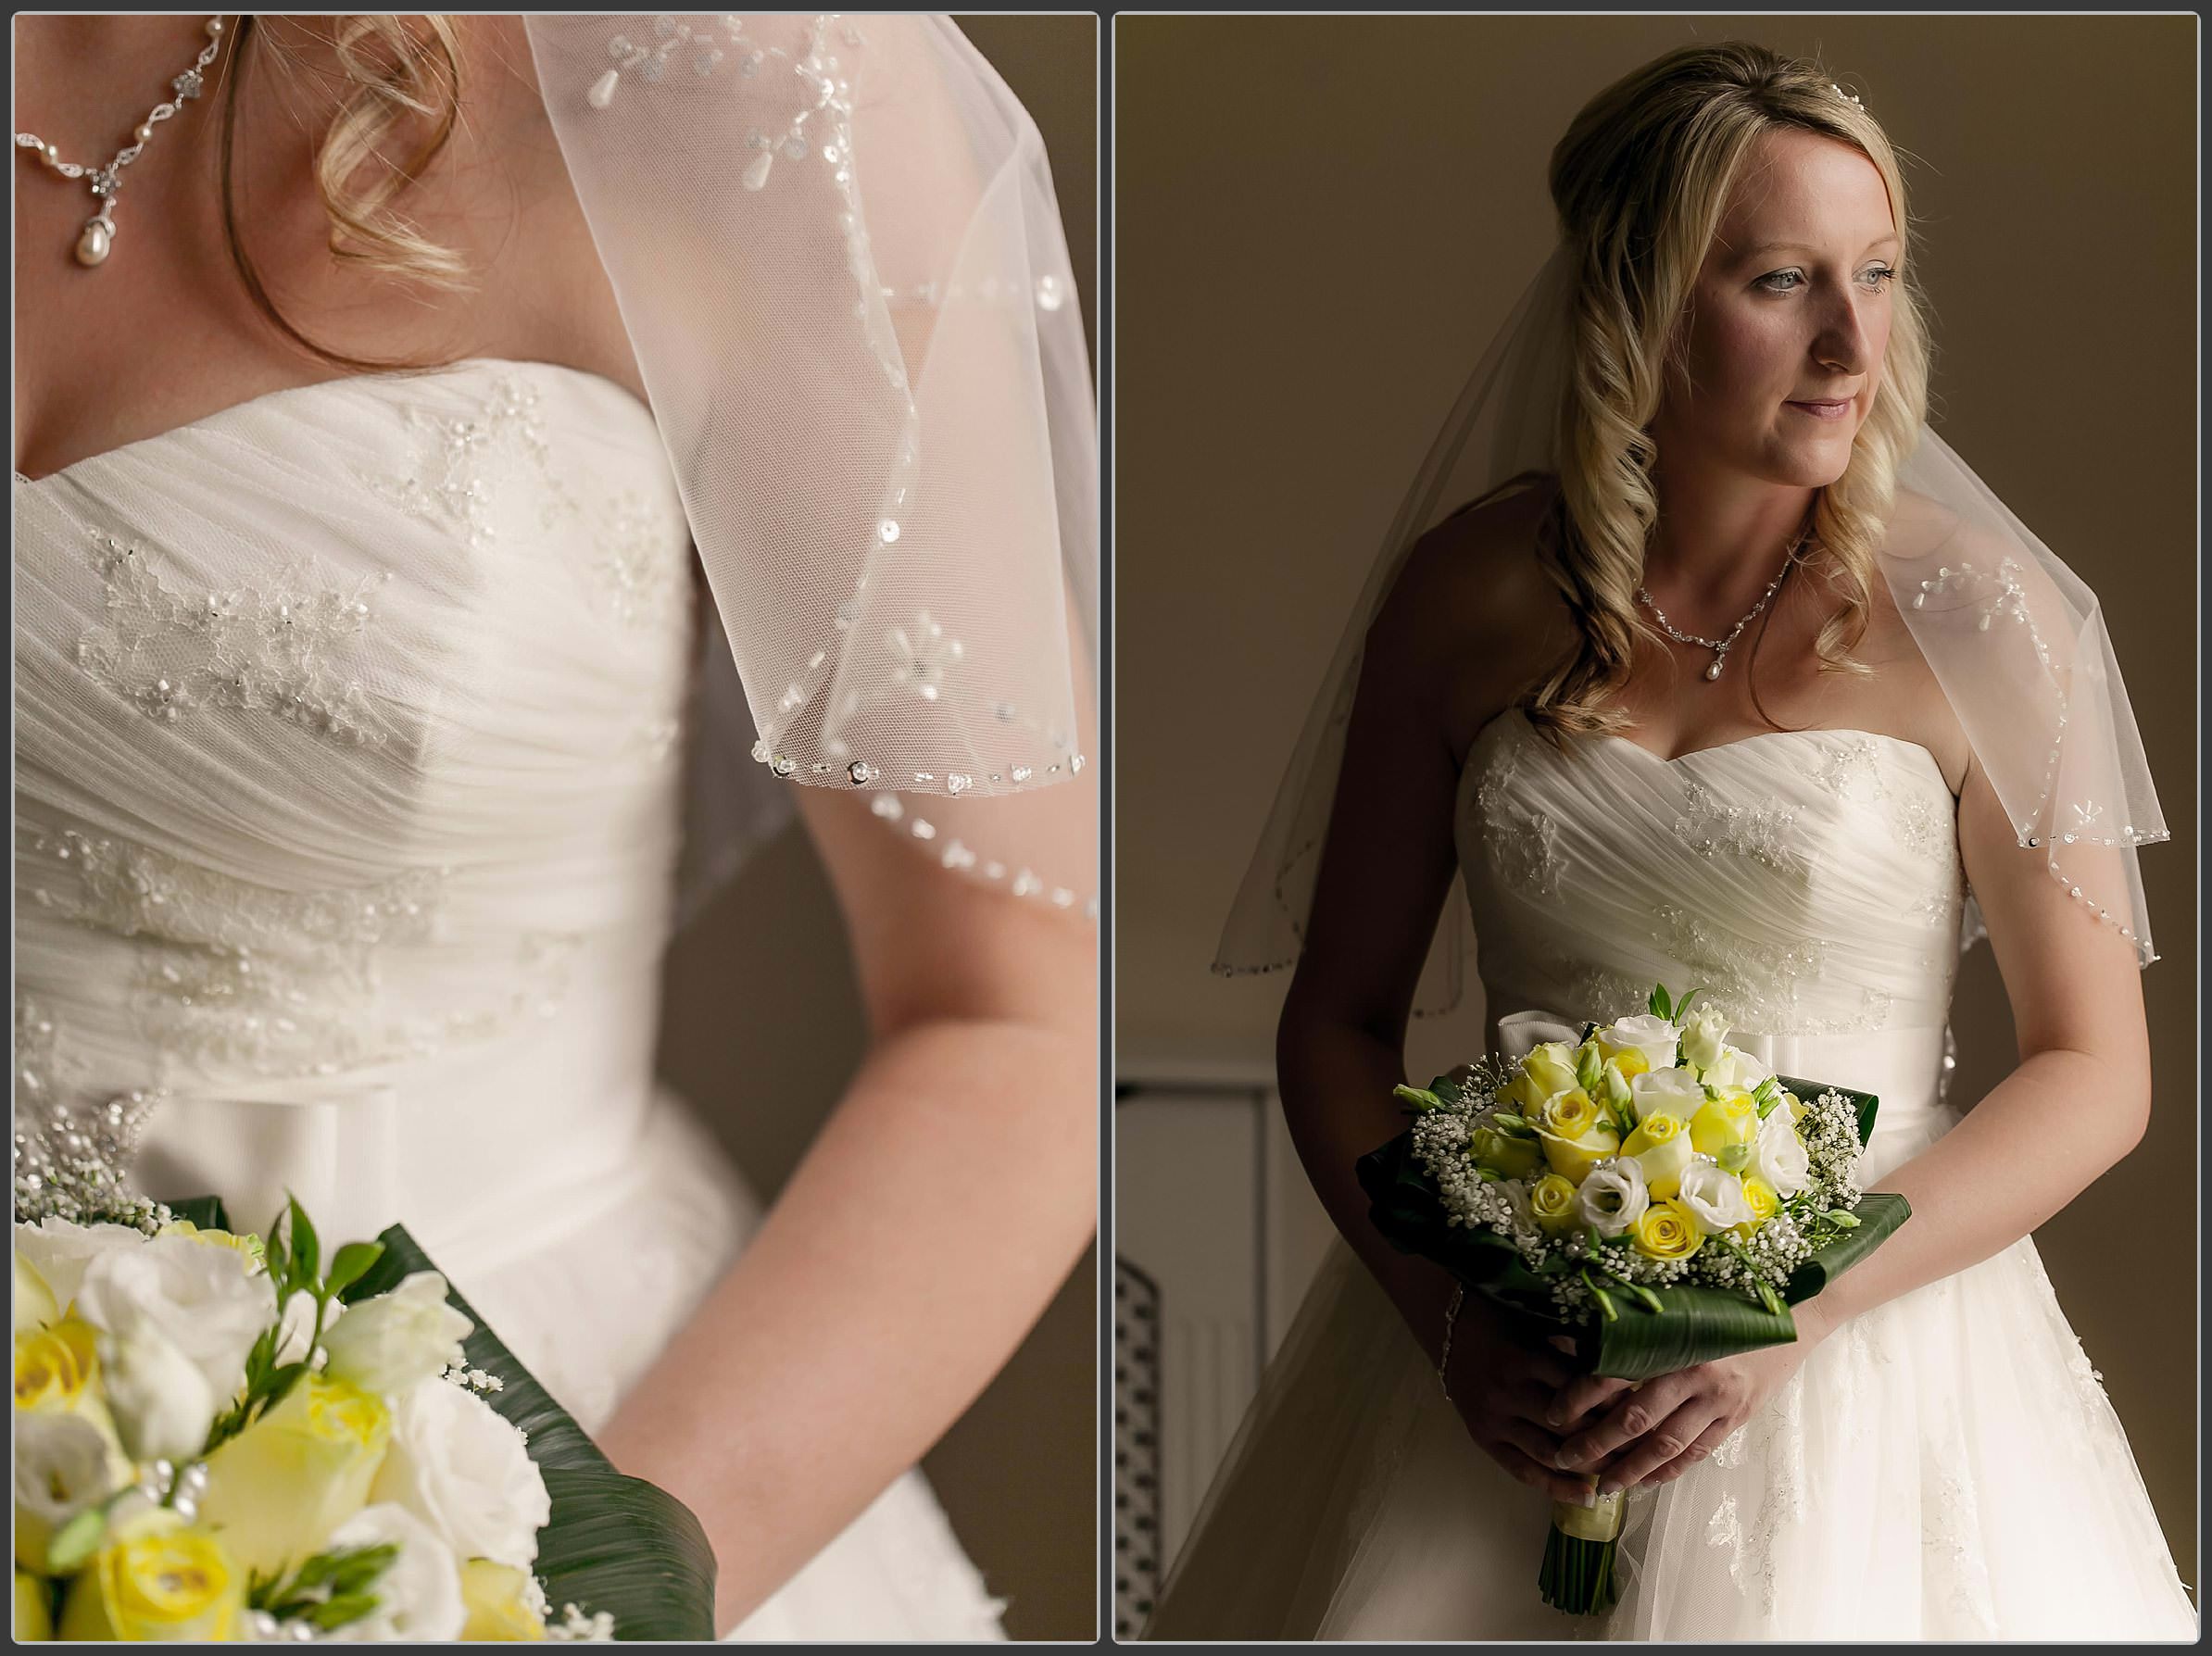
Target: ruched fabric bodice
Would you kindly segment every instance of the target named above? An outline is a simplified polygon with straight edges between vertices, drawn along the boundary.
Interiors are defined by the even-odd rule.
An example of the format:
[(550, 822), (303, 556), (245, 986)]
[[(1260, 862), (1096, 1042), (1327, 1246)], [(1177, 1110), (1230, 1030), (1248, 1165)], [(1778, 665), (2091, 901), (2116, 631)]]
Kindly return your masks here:
[(649, 411), (610, 381), (552, 365), (477, 360), (425, 376), (373, 376), (280, 392), (15, 487), (19, 1105), (149, 1094), (141, 1173), (159, 1195), (211, 1188), (245, 1204), (245, 1223), (289, 1184), (354, 1226), (406, 1220), (430, 1245), (470, 1254), (530, 1232), (628, 1156), (646, 1118), (679, 815), (680, 743), (692, 621), (687, 530)]
[(1464, 767), (1456, 832), (1489, 1017), (1541, 1008), (1571, 1022), (1640, 1011), (1654, 982), (1726, 1011), (1734, 1041), (1784, 1073), (1870, 1090), (1882, 1100), (1868, 1167), (1887, 1168), (1890, 1138), (1941, 1110), (1965, 881), (1956, 841), (1954, 799), (1931, 753), (1902, 738), (1854, 730), (1778, 731), (1665, 759), (1622, 737), (1580, 738), (1561, 751), (1515, 709), (1480, 731)]

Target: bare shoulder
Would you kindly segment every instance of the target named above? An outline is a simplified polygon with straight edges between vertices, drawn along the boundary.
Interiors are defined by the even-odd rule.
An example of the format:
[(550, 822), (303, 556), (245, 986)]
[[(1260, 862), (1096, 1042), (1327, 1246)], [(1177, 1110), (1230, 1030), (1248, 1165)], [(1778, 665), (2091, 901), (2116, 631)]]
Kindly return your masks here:
[(483, 354), (553, 362), (609, 378), (647, 400), (627, 333), (543, 101), (523, 17), (507, 14), (471, 14), (459, 18), (467, 148), (457, 158), (456, 209), (469, 220), (456, 231), (469, 243), (487, 303), (477, 318), (472, 349)]
[(1444, 520), (1414, 544), (1370, 634), (1370, 647), (1392, 650), (1415, 666), (1426, 699), (1442, 713), (1445, 735), (1454, 755), (1464, 755), (1477, 732), (1527, 691), (1573, 646), (1576, 630), (1564, 596), (1541, 559), (1539, 546), (1558, 502), (1555, 479), (1533, 475), (1507, 485)]

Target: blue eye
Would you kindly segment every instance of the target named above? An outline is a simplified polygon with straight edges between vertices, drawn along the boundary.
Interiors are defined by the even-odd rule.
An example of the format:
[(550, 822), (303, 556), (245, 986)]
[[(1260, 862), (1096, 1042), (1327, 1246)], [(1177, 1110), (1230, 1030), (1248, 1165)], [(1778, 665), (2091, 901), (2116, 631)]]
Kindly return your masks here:
[[(1769, 293), (1783, 294), (1794, 291), (1804, 283), (1805, 279), (1800, 270), (1787, 270), (1771, 273), (1754, 280), (1753, 286)], [(1873, 290), (1878, 292), (1897, 279), (1898, 273), (1894, 268), (1879, 265), (1863, 273), (1862, 280), (1871, 279)]]

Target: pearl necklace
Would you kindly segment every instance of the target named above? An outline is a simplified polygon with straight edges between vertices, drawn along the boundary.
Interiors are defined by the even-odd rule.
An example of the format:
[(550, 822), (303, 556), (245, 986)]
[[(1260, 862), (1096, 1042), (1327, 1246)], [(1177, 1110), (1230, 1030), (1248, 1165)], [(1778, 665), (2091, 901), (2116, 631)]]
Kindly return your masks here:
[(226, 24), (220, 15), (208, 18), (204, 27), (209, 41), (188, 69), (171, 80), (173, 100), (157, 104), (133, 131), (132, 140), (101, 168), (62, 161), (57, 146), (28, 132), (17, 132), (15, 142), (19, 150), (34, 153), (44, 168), (67, 179), (87, 178), (89, 190), (99, 205), (94, 217), (86, 222), (75, 245), (77, 263), (89, 269), (104, 263), (111, 248), (116, 227), (113, 217), (115, 198), (121, 185), (121, 170), (137, 157), (153, 134), (155, 124), (177, 116), (183, 103), (198, 96), (203, 90), (205, 71), (220, 49)]
[(1787, 550), (1782, 567), (1749, 611), (1742, 616), (1721, 639), (1711, 639), (1677, 630), (1645, 587), (1638, 588), (1637, 598), (1651, 609), (1661, 629), (1676, 642), (1713, 650), (1715, 658), (1703, 675), (1709, 682), (1720, 678), (1728, 652), (1748, 623), (1762, 612), (1793, 566), (1805, 535), (1801, 533)]

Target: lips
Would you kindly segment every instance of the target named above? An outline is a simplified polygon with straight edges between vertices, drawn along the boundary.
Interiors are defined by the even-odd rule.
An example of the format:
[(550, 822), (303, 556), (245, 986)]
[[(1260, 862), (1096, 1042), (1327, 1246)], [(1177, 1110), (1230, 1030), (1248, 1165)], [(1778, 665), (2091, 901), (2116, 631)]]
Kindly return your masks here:
[(1853, 407), (1851, 399), (1823, 399), (1815, 401), (1789, 401), (1786, 406), (1815, 419), (1831, 420), (1843, 419)]

